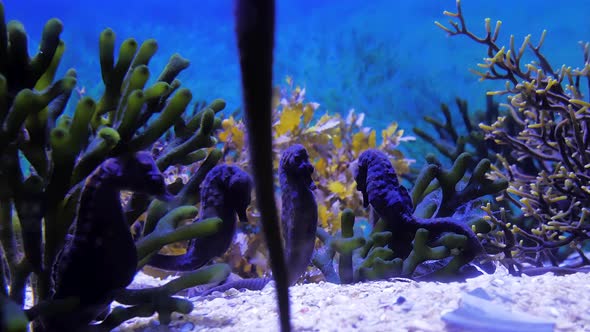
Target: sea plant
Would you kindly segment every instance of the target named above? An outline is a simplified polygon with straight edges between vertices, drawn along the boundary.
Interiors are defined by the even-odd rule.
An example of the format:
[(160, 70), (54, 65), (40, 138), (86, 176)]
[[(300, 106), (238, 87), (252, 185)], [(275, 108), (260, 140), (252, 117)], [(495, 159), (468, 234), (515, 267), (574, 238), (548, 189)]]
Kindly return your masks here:
[[(502, 22), (498, 20), (493, 30), (489, 18), (485, 20), (485, 34), (479, 37), (468, 28), (461, 7), (461, 1), (457, 0), (457, 12), (443, 12), (451, 18), (449, 28), (437, 22), (438, 26), (451, 36), (463, 35), (487, 48), (487, 56), (479, 66), (483, 71), (474, 71), (483, 80), (498, 80), (506, 82), (501, 90), (488, 92), (488, 95), (507, 95), (507, 103), (501, 104), (507, 111), (508, 115), (499, 117), (492, 123), (482, 123), (478, 126), (484, 131), (486, 139), (511, 150), (510, 154), (497, 156), (501, 164), (490, 177), (507, 180), (511, 184), (496, 200), (509, 202), (520, 208), (523, 218), (509, 218), (509, 211), (505, 209), (493, 209), (490, 204), (484, 208), (494, 228), (487, 239), (495, 245), (503, 262), (514, 273), (538, 273), (546, 271), (573, 271), (590, 264), (584, 247), (589, 243), (587, 221), (587, 207), (590, 194), (587, 187), (588, 173), (588, 109), (590, 105), (582, 90), (589, 88), (590, 44), (582, 42), (583, 54), (583, 64), (581, 68), (574, 68), (564, 65), (556, 70), (541, 51), (547, 32), (543, 31), (538, 43), (533, 43), (529, 34), (520, 46), (516, 45), (514, 35), (510, 37), (509, 45), (503, 47), (498, 41)], [(572, 252), (577, 252), (578, 258), (576, 262), (563, 266), (564, 259)], [(534, 165), (534, 169), (522, 167), (511, 160), (525, 160)], [(524, 59), (528, 49), (535, 60), (526, 64)], [(509, 121), (517, 126), (516, 133), (507, 130)]]
[[(92, 241), (100, 214), (84, 215), (89, 205), (80, 201), (95, 187), (109, 189), (102, 198), (111, 203), (119, 231), (116, 235), (126, 239), (130, 224), (145, 212), (156, 221), (154, 231), (135, 243), (137, 258), (141, 260), (168, 243), (210, 234), (216, 230), (220, 221), (216, 218), (176, 228), (185, 220), (193, 219), (199, 210), (193, 204), (199, 201), (199, 187), (207, 173), (221, 158), (220, 150), (212, 149), (216, 141), (212, 136), (215, 126), (222, 121), (215, 118), (215, 112), (223, 108), (224, 102), (218, 100), (190, 117), (183, 116), (192, 96), (189, 90), (182, 88), (177, 76), (188, 65), (188, 61), (175, 54), (153, 84), (147, 85), (150, 74), (148, 63), (157, 50), (157, 42), (151, 39), (139, 44), (131, 38), (121, 43), (118, 58), (114, 57), (115, 33), (108, 28), (100, 34), (99, 51), (104, 92), (98, 100), (85, 96), (77, 102), (73, 116), (63, 114), (76, 83), (76, 72), (70, 68), (62, 79), (54, 80), (66, 44), (60, 38), (63, 25), (58, 19), (50, 19), (45, 26), (38, 54), (30, 59), (28, 54), (27, 33), (18, 21), (4, 22), (4, 6), (0, 2), (0, 238), (3, 262), (0, 266), (0, 295), (3, 313), (16, 312), (2, 327), (13, 326), (13, 330), (24, 330), (28, 322), (35, 320), (35, 329), (44, 328), (38, 318), (47, 323), (58, 316), (76, 323), (74, 329), (109, 330), (129, 318), (159, 313), (161, 322), (169, 320), (171, 311), (189, 312), (193, 305), (188, 301), (172, 297), (177, 291), (202, 283), (225, 278), (229, 271), (227, 265), (216, 265), (201, 271), (196, 271), (161, 287), (139, 291), (124, 290), (131, 276), (142, 264), (127, 266), (120, 275), (114, 269), (112, 277), (123, 280), (104, 290), (107, 297), (99, 301), (82, 295), (80, 289), (64, 292), (65, 275), (81, 272), (71, 259)], [(130, 174), (120, 174), (133, 161), (142, 160), (134, 175), (160, 179), (160, 172), (177, 163), (188, 164), (205, 159), (186, 185), (159, 183), (158, 193), (168, 190), (170, 204), (154, 204), (149, 210), (150, 199), (143, 188), (131, 187), (141, 192), (119, 196), (118, 190), (128, 186), (121, 178)], [(116, 309), (99, 324), (85, 327), (95, 316), (97, 308), (107, 308), (113, 298), (129, 306)], [(153, 160), (149, 152), (167, 132), (172, 133), (166, 145)], [(24, 311), (26, 286), (33, 289), (32, 307)], [(118, 211), (120, 197), (125, 199), (125, 210)], [(133, 251), (126, 250), (127, 254), (120, 257), (134, 257)], [(75, 236), (83, 231), (90, 231), (88, 236)], [(158, 208), (158, 218), (154, 217), (154, 205)], [(80, 314), (89, 310), (94, 312), (90, 315)], [(101, 243), (107, 248), (111, 243)]]

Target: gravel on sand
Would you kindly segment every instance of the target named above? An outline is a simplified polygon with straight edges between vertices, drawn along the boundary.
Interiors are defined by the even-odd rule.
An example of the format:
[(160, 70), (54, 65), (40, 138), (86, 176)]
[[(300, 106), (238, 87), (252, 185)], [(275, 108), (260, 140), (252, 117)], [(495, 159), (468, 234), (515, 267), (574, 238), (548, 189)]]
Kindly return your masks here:
[[(493, 302), (512, 312), (523, 312), (555, 323), (555, 331), (565, 332), (590, 331), (590, 274), (580, 273), (563, 276), (556, 276), (550, 273), (544, 275), (515, 277), (508, 274), (506, 270), (500, 268), (493, 274), (476, 277), (461, 283), (418, 282), (407, 279), (395, 278), (390, 280), (343, 285), (338, 285), (325, 282), (297, 285), (290, 288), (292, 320), (293, 331), (462, 331), (445, 325), (442, 316), (458, 308), (462, 294), (481, 288), (491, 296)], [(156, 317), (131, 319), (114, 331), (123, 332), (182, 331), (278, 331), (278, 320), (273, 283), (260, 291), (239, 291), (234, 289), (200, 298), (190, 298), (194, 303), (194, 310), (188, 315), (173, 314), (173, 322), (166, 326), (159, 325)], [(167, 281), (139, 273), (131, 287), (139, 288), (161, 284)]]

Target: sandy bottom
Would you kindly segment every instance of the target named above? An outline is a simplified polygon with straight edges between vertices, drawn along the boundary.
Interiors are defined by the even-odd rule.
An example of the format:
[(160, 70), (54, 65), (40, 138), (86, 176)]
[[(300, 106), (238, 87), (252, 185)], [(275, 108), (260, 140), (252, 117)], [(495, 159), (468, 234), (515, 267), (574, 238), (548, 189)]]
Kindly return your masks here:
[[(502, 308), (514, 313), (523, 312), (555, 323), (553, 331), (590, 331), (590, 274), (580, 273), (564, 276), (545, 275), (532, 277), (514, 277), (507, 274), (505, 270), (500, 269), (494, 274), (477, 277), (462, 283), (417, 282), (406, 279), (396, 279), (347, 285), (324, 283), (297, 285), (290, 288), (292, 308), (292, 325), (295, 331), (464, 331), (444, 324), (442, 316), (458, 308), (463, 294), (481, 288)], [(201, 298), (193, 298), (195, 309), (188, 315), (173, 315), (173, 321), (167, 326), (159, 325), (156, 316), (130, 320), (115, 331), (268, 331), (278, 331), (278, 319), (273, 284), (260, 291), (238, 291), (233, 289)], [(139, 274), (132, 287), (160, 284), (164, 281)]]

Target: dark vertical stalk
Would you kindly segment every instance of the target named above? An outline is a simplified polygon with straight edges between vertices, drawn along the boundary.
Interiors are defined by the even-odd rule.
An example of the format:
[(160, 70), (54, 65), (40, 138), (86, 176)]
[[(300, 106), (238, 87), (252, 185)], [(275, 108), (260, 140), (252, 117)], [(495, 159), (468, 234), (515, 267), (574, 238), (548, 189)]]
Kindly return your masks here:
[(236, 33), (241, 67), (243, 96), (246, 122), (249, 137), (250, 157), (250, 163), (254, 179), (256, 195), (262, 219), (263, 229), (269, 249), (271, 268), (275, 279), (281, 326), (283, 332), (290, 331), (290, 320), (288, 284), (288, 278), (280, 234), (277, 211), (274, 196), (272, 147), (272, 108), (271, 104), (272, 96), (272, 74), (274, 39), (275, 13), (275, 0), (236, 0)]

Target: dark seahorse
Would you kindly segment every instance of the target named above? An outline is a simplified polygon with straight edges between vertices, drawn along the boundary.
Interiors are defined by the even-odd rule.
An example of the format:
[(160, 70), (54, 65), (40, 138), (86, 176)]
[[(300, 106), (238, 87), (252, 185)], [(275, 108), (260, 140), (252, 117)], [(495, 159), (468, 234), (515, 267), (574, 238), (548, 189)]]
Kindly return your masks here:
[(47, 331), (83, 331), (88, 324), (107, 309), (116, 291), (123, 289), (130, 284), (136, 272), (138, 259), (135, 245), (125, 218), (120, 199), (120, 190), (128, 190), (153, 195), (165, 200), (171, 196), (167, 192), (163, 176), (158, 169), (149, 152), (138, 152), (132, 155), (107, 159), (89, 175), (84, 184), (78, 205), (73, 234), (66, 242), (59, 254), (54, 265), (52, 299), (78, 298), (80, 302), (79, 308), (62, 316), (55, 316), (41, 321)]
[[(317, 228), (318, 210), (314, 193), (315, 185), (311, 177), (314, 170), (311, 164), (306, 150), (302, 145), (296, 144), (286, 149), (282, 154), (279, 165), (279, 176), (282, 204), (281, 219), (283, 240), (285, 244), (285, 258), (288, 268), (288, 279), (290, 285), (294, 284), (305, 271), (309, 265), (313, 253), (315, 242), (315, 236)], [(253, 278), (233, 281), (214, 287), (203, 292), (199, 295), (206, 295), (216, 291), (223, 291), (233, 288), (238, 289), (261, 290), (272, 278)]]
[(288, 269), (288, 280), (291, 285), (295, 283), (308, 267), (313, 254), (318, 217), (318, 209), (314, 193), (315, 185), (311, 176), (314, 170), (311, 164), (306, 150), (302, 145), (296, 144), (286, 149), (281, 156), (279, 168), (279, 176), (282, 205), (281, 218), (283, 239), (285, 244), (285, 256)]
[(195, 270), (209, 262), (212, 258), (223, 255), (229, 247), (233, 238), (236, 228), (236, 214), (242, 222), (247, 222), (246, 210), (251, 200), (252, 182), (248, 174), (236, 166), (222, 164), (215, 167), (209, 171), (202, 184), (200, 208), (201, 212), (199, 220), (215, 217), (222, 219), (221, 229), (213, 235), (192, 240), (189, 244), (185, 254), (177, 256), (157, 254), (152, 257), (148, 264), (154, 267), (167, 270), (182, 271), (188, 271)]
[(355, 177), (357, 188), (363, 194), (363, 203), (365, 207), (371, 206), (378, 215), (386, 222), (386, 230), (393, 232), (389, 245), (395, 255), (403, 259), (407, 258), (413, 248), (412, 243), (416, 231), (420, 228), (428, 230), (430, 239), (436, 239), (445, 233), (450, 232), (466, 236), (467, 241), (462, 253), (462, 259), (467, 263), (471, 261), (477, 256), (483, 255), (485, 251), (475, 233), (465, 224), (455, 219), (445, 218), (419, 219), (413, 216), (413, 206), (411, 198), (405, 187), (400, 184), (395, 171), (387, 156), (381, 151), (372, 148), (359, 155), (358, 166)]

